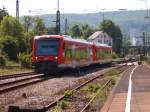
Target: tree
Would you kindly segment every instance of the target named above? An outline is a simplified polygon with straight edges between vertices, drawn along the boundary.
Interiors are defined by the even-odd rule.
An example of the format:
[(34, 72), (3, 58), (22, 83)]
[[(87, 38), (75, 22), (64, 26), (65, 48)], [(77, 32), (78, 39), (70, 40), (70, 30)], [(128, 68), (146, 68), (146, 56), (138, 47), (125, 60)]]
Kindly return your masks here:
[(114, 34), (115, 30), (115, 24), (110, 20), (105, 20), (101, 23), (100, 28), (100, 29), (107, 33), (109, 35), (114, 38), (115, 36), (115, 32)]
[(123, 37), (122, 44), (122, 46), (131, 46), (132, 42), (131, 44), (131, 40), (130, 37)]
[(71, 36), (74, 38), (79, 38), (81, 35), (81, 29), (79, 25), (75, 24), (75, 26), (74, 24), (70, 30), (71, 34)]
[(84, 39), (86, 39), (92, 34), (94, 30), (87, 24), (85, 24), (81, 26), (81, 34)]
[(51, 27), (47, 28), (47, 33), (50, 34), (56, 34), (56, 27)]
[(0, 25), (0, 32), (1, 38), (5, 38), (5, 37), (9, 36), (13, 37), (12, 40), (16, 40), (19, 48), (18, 48), (20, 52), (22, 52), (26, 51), (27, 48), (24, 37), (24, 30), (23, 26), (17, 19), (10, 16), (5, 16)]
[(101, 23), (100, 28), (102, 30), (112, 37), (113, 41), (113, 51), (117, 53), (118, 54), (122, 53), (121, 52), (122, 44), (122, 34), (120, 29), (118, 25), (117, 27), (111, 20), (105, 20)]
[(43, 20), (38, 17), (34, 18), (34, 33), (38, 35), (45, 34), (46, 32), (45, 24), (44, 24)]
[(1, 21), (0, 28), (0, 34), (3, 36), (8, 35), (18, 38), (18, 39), (23, 37), (23, 35), (24, 31), (23, 26), (17, 19), (10, 16), (5, 16), (3, 20)]
[(30, 32), (25, 32), (24, 37), (25, 37), (24, 40), (26, 44), (27, 52), (31, 52), (32, 50), (32, 41), (34, 36), (34, 32), (32, 31), (28, 31)]
[(8, 14), (5, 8), (3, 6), (3, 9), (0, 9), (0, 23), (2, 21), (4, 17), (8, 15)]
[(10, 60), (16, 60), (17, 59), (17, 55), (19, 52), (17, 40), (13, 37), (11, 36), (3, 36), (3, 38), (0, 38), (0, 40), (1, 48), (0, 48), (2, 52), (3, 53), (4, 53), (8, 56)]
[(33, 20), (31, 16), (24, 16), (23, 21), (25, 32), (28, 32), (30, 28), (31, 28), (33, 24), (32, 25), (33, 21)]
[(113, 44), (114, 44), (113, 48), (116, 53), (121, 54), (122, 42), (122, 34), (120, 29), (119, 26), (115, 26), (115, 33), (114, 31), (115, 37), (113, 37)]

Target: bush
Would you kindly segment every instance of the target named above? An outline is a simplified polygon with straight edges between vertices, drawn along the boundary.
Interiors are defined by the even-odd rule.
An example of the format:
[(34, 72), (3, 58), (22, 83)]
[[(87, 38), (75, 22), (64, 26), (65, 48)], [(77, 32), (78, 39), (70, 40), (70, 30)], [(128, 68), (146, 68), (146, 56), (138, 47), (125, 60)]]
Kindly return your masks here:
[(5, 56), (4, 56), (0, 54), (0, 66), (6, 66), (6, 60)]
[(21, 66), (28, 68), (31, 68), (32, 61), (31, 60), (31, 53), (27, 53), (23, 52), (25, 53), (19, 53), (18, 58), (18, 59), (21, 64)]
[(9, 59), (12, 60), (17, 60), (17, 55), (19, 52), (18, 47), (17, 40), (15, 40), (15, 38), (11, 36), (4, 36), (0, 38), (0, 43), (1, 47), (0, 45), (1, 52), (6, 53)]
[(114, 51), (112, 54), (112, 58), (114, 59), (118, 58), (118, 56)]

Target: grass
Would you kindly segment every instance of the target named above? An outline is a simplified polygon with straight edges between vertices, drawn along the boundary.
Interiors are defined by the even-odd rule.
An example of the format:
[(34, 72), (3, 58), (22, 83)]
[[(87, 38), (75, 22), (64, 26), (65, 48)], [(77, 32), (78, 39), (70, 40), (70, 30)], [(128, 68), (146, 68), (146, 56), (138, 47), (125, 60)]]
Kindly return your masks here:
[(0, 68), (0, 75), (13, 74), (18, 73), (29, 72), (33, 71), (31, 69), (21, 68), (22, 67), (19, 67), (10, 69), (6, 68)]
[(65, 98), (71, 98), (73, 95), (74, 91), (70, 90), (67, 90), (64, 92)]
[(57, 102), (57, 106), (53, 109), (52, 109), (47, 112), (63, 112), (63, 111), (67, 106), (68, 105), (67, 101), (63, 100)]
[(0, 67), (0, 75), (11, 74), (19, 73), (26, 72), (31, 72), (32, 70), (33, 69), (29, 69), (21, 67), (22, 66), (18, 63), (14, 61), (7, 61), (6, 66), (4, 67)]
[[(118, 73), (119, 71), (115, 69), (111, 71), (107, 73), (106, 72), (105, 79), (106, 80), (111, 80), (111, 82), (102, 90), (101, 90), (95, 98), (95, 100), (93, 100), (93, 101), (90, 105), (90, 111), (96, 110), (95, 111), (101, 107), (102, 107), (106, 100), (109, 93), (111, 89), (115, 84), (117, 79), (118, 79), (119, 75)], [(105, 84), (101, 84), (101, 87), (105, 86), (103, 85)]]
[(115, 69), (110, 71), (104, 75), (104, 80), (106, 81), (107, 79), (107, 81), (111, 80), (111, 82), (102, 90), (101, 90), (105, 84), (106, 83), (97, 83), (99, 82), (95, 83), (93, 82), (89, 84), (83, 88), (82, 87), (82, 91), (86, 92), (87, 94), (86, 98), (88, 99), (92, 99), (95, 95), (97, 95), (93, 101), (89, 106), (89, 107), (86, 111), (88, 112), (95, 111), (99, 110), (103, 105), (104, 104), (111, 89), (115, 84), (117, 79), (118, 79), (119, 75), (119, 73), (118, 75), (119, 71)]
[(19, 66), (21, 65), (17, 62), (13, 61), (6, 61), (6, 66)]
[(65, 110), (68, 104), (67, 100), (68, 98), (72, 98), (74, 91), (70, 90), (66, 90), (64, 93), (65, 97), (65, 99), (57, 102), (57, 104), (55, 108), (53, 109), (51, 109), (47, 112), (63, 112), (64, 108)]

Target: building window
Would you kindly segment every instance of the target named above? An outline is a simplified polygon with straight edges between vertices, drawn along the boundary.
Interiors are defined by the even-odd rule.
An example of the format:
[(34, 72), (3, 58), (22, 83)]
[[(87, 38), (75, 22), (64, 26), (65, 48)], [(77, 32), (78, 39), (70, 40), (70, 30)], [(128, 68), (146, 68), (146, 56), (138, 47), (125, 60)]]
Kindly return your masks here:
[(100, 39), (98, 39), (98, 43), (102, 43), (102, 40)]

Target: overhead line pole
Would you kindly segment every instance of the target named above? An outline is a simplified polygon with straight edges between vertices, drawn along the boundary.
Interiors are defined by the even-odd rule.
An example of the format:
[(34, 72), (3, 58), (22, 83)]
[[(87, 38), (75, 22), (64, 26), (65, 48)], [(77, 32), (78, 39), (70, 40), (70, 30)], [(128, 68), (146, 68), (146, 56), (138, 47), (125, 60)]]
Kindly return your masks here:
[(103, 9), (102, 10), (102, 16), (104, 22), (105, 19), (105, 11), (104, 13), (105, 8)]
[(57, 8), (56, 21), (56, 34), (60, 34), (60, 17), (59, 4), (59, 0), (57, 2)]
[(19, 21), (19, 0), (16, 0), (16, 17)]
[(68, 26), (68, 21), (66, 17), (65, 19), (65, 34), (67, 34)]

